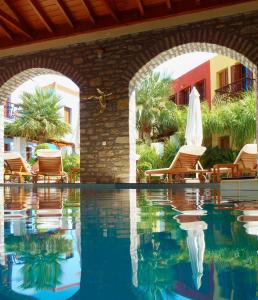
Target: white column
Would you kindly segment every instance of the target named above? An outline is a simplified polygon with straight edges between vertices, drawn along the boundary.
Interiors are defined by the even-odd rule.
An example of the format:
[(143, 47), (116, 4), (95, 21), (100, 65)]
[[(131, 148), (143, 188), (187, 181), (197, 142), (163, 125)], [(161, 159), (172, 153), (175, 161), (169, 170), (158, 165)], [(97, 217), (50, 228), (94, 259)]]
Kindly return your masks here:
[(13, 142), (13, 151), (15, 152), (19, 152), (24, 159), (26, 159), (26, 139), (22, 137), (14, 137)]
[[(255, 80), (255, 88), (256, 104), (256, 138), (257, 148), (258, 146), (258, 70), (257, 70), (258, 68), (256, 68), (255, 77), (256, 77)], [(257, 157), (257, 176), (258, 174), (258, 155)]]
[(138, 245), (137, 224), (137, 202), (136, 191), (135, 189), (131, 189), (130, 191), (129, 189), (130, 209), (130, 251), (132, 270), (132, 282), (135, 287), (138, 287), (138, 258), (137, 251)]
[(0, 183), (3, 183), (4, 165), (3, 158), (3, 154), (2, 154), (4, 150), (4, 110), (3, 105), (0, 104)]
[(130, 167), (129, 172), (130, 172), (129, 177), (129, 182), (132, 183), (136, 182), (136, 95), (135, 90), (129, 92), (129, 157), (130, 155), (129, 160)]

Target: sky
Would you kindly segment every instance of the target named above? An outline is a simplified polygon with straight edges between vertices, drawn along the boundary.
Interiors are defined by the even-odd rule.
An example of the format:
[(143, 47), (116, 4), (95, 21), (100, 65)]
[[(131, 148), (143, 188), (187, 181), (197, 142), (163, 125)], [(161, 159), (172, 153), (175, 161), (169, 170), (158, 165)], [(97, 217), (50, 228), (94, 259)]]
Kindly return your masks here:
[(65, 76), (49, 74), (50, 75), (43, 75), (37, 76), (28, 81), (21, 85), (13, 92), (11, 96), (12, 100), (18, 99), (21, 94), (25, 91), (29, 92), (33, 92), (37, 86), (43, 87), (48, 85), (54, 82), (56, 82), (71, 89), (78, 91), (79, 89), (77, 85), (71, 80)]
[(160, 72), (163, 78), (164, 77), (169, 77), (172, 79), (176, 79), (182, 75), (193, 69), (203, 63), (207, 61), (216, 56), (218, 55), (214, 53), (204, 52), (191, 52), (193, 53), (184, 54), (171, 59), (165, 62), (153, 70), (156, 72)]
[[(171, 59), (165, 62), (153, 70), (156, 72), (160, 72), (163, 77), (170, 77), (171, 79), (175, 79), (186, 73), (201, 64), (218, 55), (214, 53), (202, 52), (194, 52), (185, 54)], [(78, 91), (79, 89), (77, 85), (73, 81), (66, 77), (58, 75), (48, 74), (50, 75), (41, 75), (34, 78), (26, 82), (19, 87), (13, 92), (11, 96), (12, 100), (19, 99), (19, 97), (23, 91), (33, 92), (36, 86), (40, 86), (42, 87), (50, 84), (56, 82), (70, 88)]]

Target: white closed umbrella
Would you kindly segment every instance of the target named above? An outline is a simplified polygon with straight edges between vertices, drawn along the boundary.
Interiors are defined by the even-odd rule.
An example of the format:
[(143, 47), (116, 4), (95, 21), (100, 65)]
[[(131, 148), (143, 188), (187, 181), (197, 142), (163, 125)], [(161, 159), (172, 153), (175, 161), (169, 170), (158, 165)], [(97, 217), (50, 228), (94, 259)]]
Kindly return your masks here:
[(204, 232), (207, 228), (207, 223), (203, 221), (195, 221), (197, 222), (192, 222), (182, 223), (179, 228), (186, 230), (187, 232), (187, 245), (191, 264), (193, 280), (195, 287), (199, 290), (201, 286), (201, 281), (203, 274), (203, 264), (205, 248), (205, 243)]
[(200, 99), (200, 95), (196, 88), (194, 86), (189, 97), (189, 104), (187, 122), (185, 135), (186, 143), (187, 145), (200, 146), (202, 145), (203, 136), (202, 119), (201, 110)]

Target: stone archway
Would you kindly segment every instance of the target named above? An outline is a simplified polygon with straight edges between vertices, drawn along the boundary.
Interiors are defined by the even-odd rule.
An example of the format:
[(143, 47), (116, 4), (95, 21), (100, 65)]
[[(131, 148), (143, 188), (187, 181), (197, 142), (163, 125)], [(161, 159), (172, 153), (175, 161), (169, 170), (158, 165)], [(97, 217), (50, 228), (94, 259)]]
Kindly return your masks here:
[[(135, 181), (134, 175), (136, 172), (135, 158), (136, 150), (136, 109), (135, 90), (138, 84), (145, 78), (147, 74), (152, 72), (159, 65), (172, 58), (185, 54), (193, 52), (208, 52), (215, 53), (232, 58), (246, 66), (255, 74), (256, 82), (256, 91), (258, 90), (257, 70), (257, 66), (251, 58), (253, 54), (258, 53), (258, 48), (256, 52), (252, 50), (249, 44), (248, 50), (243, 47), (243, 42), (246, 46), (247, 41), (242, 41), (239, 39), (234, 48), (230, 48), (220, 44), (222, 44), (227, 44), (228, 39), (223, 40), (219, 33), (213, 33), (221, 43), (219, 44), (204, 42), (192, 42), (180, 44), (180, 37), (184, 40), (183, 35), (179, 35), (178, 39), (174, 38), (169, 40), (167, 36), (164, 41), (159, 42), (159, 46), (154, 46), (152, 50), (148, 51), (148, 50), (141, 54), (137, 61), (137, 65), (142, 61), (143, 65), (138, 70), (131, 79), (129, 83), (129, 140), (130, 146), (129, 145), (130, 156), (130, 175), (131, 181)], [(163, 45), (163, 50), (158, 54), (153, 56), (147, 63), (146, 61), (150, 56), (152, 51), (154, 55)], [(169, 49), (165, 49), (173, 42), (179, 43), (179, 44)], [(257, 102), (257, 113), (258, 111), (258, 93), (256, 92)], [(235, 48), (244, 50), (240, 54)], [(202, 36), (202, 31), (199, 31), (199, 36)], [(258, 120), (257, 122), (257, 137), (258, 135)], [(234, 35), (231, 39), (235, 40)], [(249, 56), (241, 54), (244, 53)]]
[[(82, 77), (77, 71), (77, 70), (68, 64), (58, 60), (54, 59), (28, 59), (13, 65), (0, 75), (0, 81), (0, 153), (4, 151), (4, 118), (2, 101), (5, 101), (10, 94), (17, 88), (22, 84), (32, 78), (41, 75), (52, 74), (61, 75), (66, 77), (70, 79), (80, 88), (83, 82)], [(0, 183), (3, 182), (3, 160), (1, 155), (0, 158)]]

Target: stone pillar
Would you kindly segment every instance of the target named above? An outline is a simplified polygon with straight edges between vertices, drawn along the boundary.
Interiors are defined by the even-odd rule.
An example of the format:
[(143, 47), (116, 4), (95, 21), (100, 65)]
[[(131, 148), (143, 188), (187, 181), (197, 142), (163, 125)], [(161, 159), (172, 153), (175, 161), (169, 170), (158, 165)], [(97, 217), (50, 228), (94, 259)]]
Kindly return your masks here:
[(4, 177), (3, 179), (4, 169), (3, 155), (4, 149), (4, 110), (3, 105), (0, 105), (0, 183), (3, 183)]
[(20, 153), (23, 158), (26, 159), (26, 138), (20, 137), (14, 137), (13, 142), (13, 151), (16, 152)]
[(112, 95), (114, 97), (109, 99), (106, 110), (100, 114), (98, 101), (81, 100), (80, 117), (80, 139), (81, 145), (80, 149), (81, 161), (81, 182), (84, 183), (90, 182), (103, 183), (128, 183), (130, 180), (130, 170), (129, 115), (128, 87), (123, 93), (115, 95), (115, 91)]

